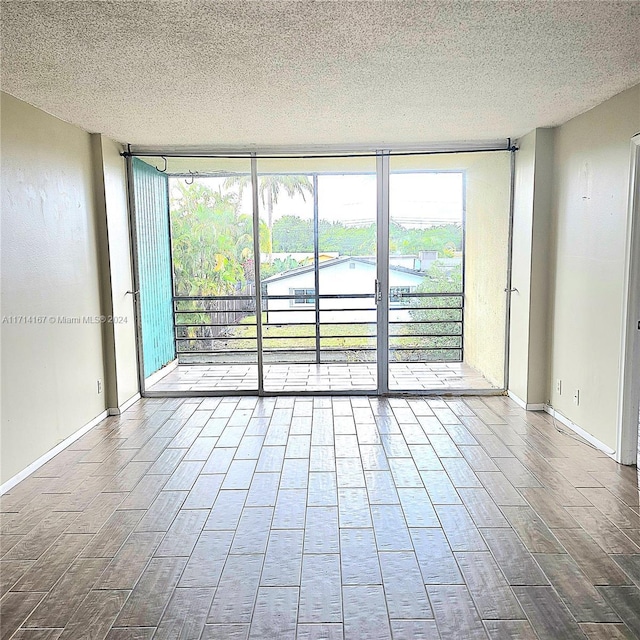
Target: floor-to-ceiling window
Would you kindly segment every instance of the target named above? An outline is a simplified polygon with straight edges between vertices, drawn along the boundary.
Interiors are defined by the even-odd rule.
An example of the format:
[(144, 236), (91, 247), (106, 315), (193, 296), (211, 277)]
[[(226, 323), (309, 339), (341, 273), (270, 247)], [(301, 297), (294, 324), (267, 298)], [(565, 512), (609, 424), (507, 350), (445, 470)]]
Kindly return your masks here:
[(273, 158), (258, 161), (258, 186), (260, 222), (265, 228), (261, 240), (261, 281), (263, 319), (264, 391), (375, 391), (377, 387), (376, 350), (377, 309), (375, 296), (377, 272), (376, 253), (376, 187), (375, 158), (351, 158), (297, 159)]
[[(509, 253), (510, 177), (509, 153), (486, 152), (424, 155), (392, 155), (389, 159), (389, 225), (388, 248), (389, 298), (389, 335), (388, 354), (390, 391), (485, 389), (504, 387), (504, 364), (507, 292), (507, 269)], [(417, 281), (396, 288), (394, 271), (409, 267), (420, 273)]]
[(450, 384), (453, 374), (459, 370), (464, 356), (463, 326), (464, 322), (464, 171), (447, 172), (410, 170), (392, 170), (389, 180), (389, 253), (388, 265), (389, 335), (389, 390), (426, 389)]
[(150, 387), (150, 392), (321, 392), (380, 393), (501, 389), (504, 384), (504, 359), (509, 221), (509, 153), (503, 152), (424, 155), (360, 154), (328, 157), (182, 158), (146, 158), (147, 164), (167, 176), (174, 292), (173, 311), (177, 368)]

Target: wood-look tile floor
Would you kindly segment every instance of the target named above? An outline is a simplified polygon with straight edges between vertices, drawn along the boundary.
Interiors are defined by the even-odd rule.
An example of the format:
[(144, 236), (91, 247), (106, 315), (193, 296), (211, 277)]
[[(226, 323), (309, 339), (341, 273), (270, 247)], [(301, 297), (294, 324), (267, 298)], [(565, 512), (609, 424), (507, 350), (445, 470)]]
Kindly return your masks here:
[(1, 498), (1, 640), (51, 640), (239, 639), (508, 639), (640, 638), (640, 512), (637, 469), (623, 467), (575, 438), (557, 431), (547, 414), (526, 412), (504, 397), (454, 399), (298, 398), (143, 399), (121, 416), (107, 419)]
[[(322, 391), (334, 391), (375, 390), (377, 386), (377, 367), (376, 363), (328, 364), (264, 364), (264, 389), (273, 392)], [(258, 365), (246, 364), (203, 365), (181, 364), (156, 383), (149, 387), (148, 391), (173, 392), (223, 391), (227, 392), (256, 390), (258, 386)], [(394, 391), (413, 390), (431, 390), (460, 389), (487, 390), (496, 388), (482, 374), (468, 364), (459, 362), (441, 363), (409, 363), (390, 363), (389, 368), (389, 388)]]

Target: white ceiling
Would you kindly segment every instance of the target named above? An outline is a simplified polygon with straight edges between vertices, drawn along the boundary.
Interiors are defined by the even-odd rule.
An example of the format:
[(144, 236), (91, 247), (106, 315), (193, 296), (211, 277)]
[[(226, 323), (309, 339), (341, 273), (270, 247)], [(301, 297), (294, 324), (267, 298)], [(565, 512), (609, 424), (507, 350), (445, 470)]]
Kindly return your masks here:
[(2, 89), (75, 125), (135, 145), (244, 147), (259, 146), (417, 144), (444, 141), (474, 141), (519, 136), (536, 127), (558, 125), (640, 81), (640, 2), (572, 1), (471, 2), (419, 1), (124, 1), (2, 1)]

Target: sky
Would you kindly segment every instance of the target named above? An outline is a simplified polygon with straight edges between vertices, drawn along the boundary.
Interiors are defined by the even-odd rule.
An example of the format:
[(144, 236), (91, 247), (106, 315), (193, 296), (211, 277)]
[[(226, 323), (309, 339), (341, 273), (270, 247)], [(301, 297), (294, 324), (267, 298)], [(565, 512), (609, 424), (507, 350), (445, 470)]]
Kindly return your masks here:
[[(463, 173), (412, 172), (408, 173), (390, 173), (390, 218), (408, 228), (431, 226), (435, 223), (461, 223), (463, 206)], [(376, 217), (376, 174), (345, 174), (341, 175), (320, 175), (318, 179), (318, 193), (319, 219), (329, 221), (339, 221), (356, 226), (372, 224)], [(313, 199), (311, 195), (290, 197), (282, 190), (274, 209), (274, 221), (285, 215), (296, 215), (304, 219), (313, 219)], [(242, 209), (250, 213), (252, 205), (250, 189), (244, 189)], [(209, 186), (216, 189), (225, 181), (220, 178), (200, 178)], [(261, 218), (266, 219), (266, 210), (261, 201)]]

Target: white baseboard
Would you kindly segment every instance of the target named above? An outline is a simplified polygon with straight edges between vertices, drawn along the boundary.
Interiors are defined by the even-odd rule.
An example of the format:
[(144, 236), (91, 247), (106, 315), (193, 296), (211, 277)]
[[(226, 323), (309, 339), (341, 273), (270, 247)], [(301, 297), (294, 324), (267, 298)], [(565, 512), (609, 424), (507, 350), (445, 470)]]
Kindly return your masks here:
[(544, 411), (566, 426), (595, 447), (614, 459), (616, 452), (579, 426), (550, 406), (545, 404)]
[(113, 407), (108, 409), (108, 415), (113, 416), (120, 415), (129, 408), (136, 402), (141, 399), (141, 394), (137, 393), (122, 404), (118, 407)]
[(178, 358), (172, 361), (153, 374), (146, 378), (144, 382), (145, 390), (152, 386), (158, 382), (175, 369), (178, 365)]
[(95, 418), (65, 439), (17, 474), (0, 486), (0, 495), (2, 495), (33, 473), (47, 462), (74, 442), (98, 424), (108, 417), (108, 411), (105, 410)]
[(528, 411), (541, 411), (545, 410), (546, 405), (544, 403), (532, 404), (528, 404), (524, 402), (521, 398), (511, 391), (507, 392), (509, 398), (511, 399), (522, 408)]

